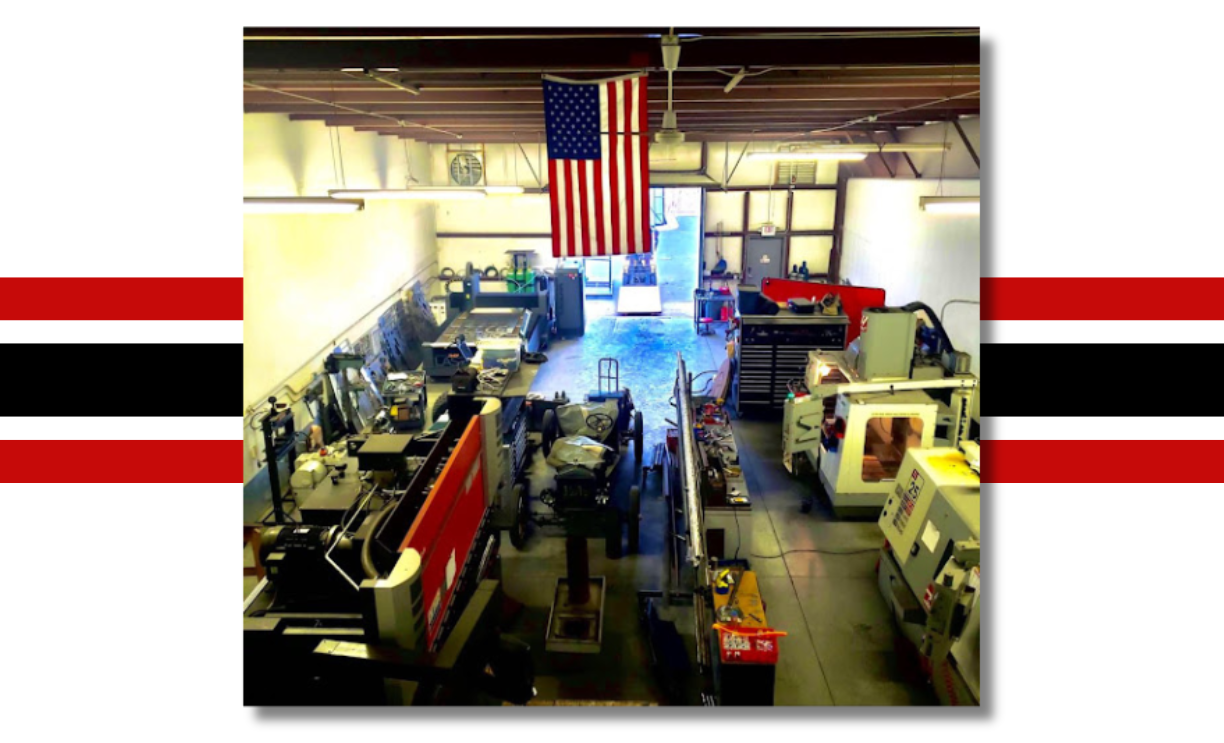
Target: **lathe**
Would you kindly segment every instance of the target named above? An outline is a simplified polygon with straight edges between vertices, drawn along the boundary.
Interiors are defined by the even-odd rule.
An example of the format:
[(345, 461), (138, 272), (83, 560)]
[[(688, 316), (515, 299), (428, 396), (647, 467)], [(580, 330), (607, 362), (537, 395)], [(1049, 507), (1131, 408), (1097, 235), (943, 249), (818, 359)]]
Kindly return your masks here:
[(878, 523), (886, 538), (879, 564), (879, 587), (896, 618), (899, 630), (918, 650), (940, 700), (949, 705), (980, 705), (980, 603), (981, 581), (980, 556), (980, 453), (976, 444), (966, 443), (963, 450), (948, 447), (907, 451), (899, 477), (883, 508)]

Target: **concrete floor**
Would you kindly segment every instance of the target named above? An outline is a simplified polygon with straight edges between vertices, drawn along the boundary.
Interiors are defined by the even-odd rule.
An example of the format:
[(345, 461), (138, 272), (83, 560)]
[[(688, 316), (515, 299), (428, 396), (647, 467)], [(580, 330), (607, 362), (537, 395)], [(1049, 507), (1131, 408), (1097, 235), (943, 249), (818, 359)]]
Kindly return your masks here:
[[(751, 566), (758, 574), (771, 625), (790, 633), (782, 642), (775, 691), (777, 705), (925, 705), (937, 702), (931, 690), (903, 660), (909, 657), (876, 586), (876, 552), (883, 538), (874, 522), (837, 521), (819, 498), (811, 514), (800, 514), (801, 502), (817, 481), (795, 479), (781, 465), (780, 416), (767, 420), (737, 420), (734, 425), (742, 464), (753, 501)], [(544, 635), (557, 578), (565, 574), (564, 537), (559, 531), (536, 530), (520, 553), (503, 537), (501, 570), (506, 594), (519, 607), (509, 632), (533, 646), (539, 699), (663, 702), (665, 694), (651, 672), (646, 641), (637, 619), (637, 591), (659, 589), (663, 581), (665, 508), (657, 478), (650, 478), (644, 492), (640, 553), (615, 560), (605, 559), (603, 539), (590, 539), (591, 573), (608, 579), (604, 636), (600, 654), (570, 655), (543, 652)], [(712, 335), (697, 336), (691, 318), (691, 297), (696, 278), (695, 250), (682, 250), (683, 240), (695, 240), (695, 222), (683, 217), (677, 230), (663, 237), (658, 262), (664, 314), (656, 317), (615, 317), (612, 298), (587, 300), (587, 334), (579, 339), (554, 342), (532, 388), (549, 396), (561, 389), (577, 400), (595, 387), (598, 360), (606, 355), (621, 360), (621, 384), (630, 388), (645, 421), (646, 452), (663, 439), (668, 419), (676, 420), (670, 399), (678, 350), (693, 373), (715, 368), (725, 356), (723, 325)], [(631, 450), (621, 461), (614, 501), (623, 506), (635, 476)], [(552, 483), (539, 453), (531, 472), (533, 494)], [(789, 551), (814, 549), (834, 551), (874, 550), (866, 553), (839, 555)], [(537, 501), (532, 508), (544, 514), (548, 509)], [(253, 579), (244, 579), (244, 595), (253, 585)]]
[[(837, 521), (820, 499), (811, 514), (800, 514), (801, 501), (816, 481), (793, 478), (781, 465), (780, 415), (772, 420), (736, 420), (735, 432), (753, 504), (753, 568), (758, 573), (771, 625), (787, 631), (777, 671), (776, 705), (934, 705), (935, 696), (904, 661), (908, 656), (876, 583), (875, 565), (882, 536), (874, 522)], [(590, 540), (591, 573), (608, 578), (604, 642), (599, 655), (564, 655), (544, 652), (542, 646), (556, 579), (565, 573), (564, 537), (558, 532), (535, 532), (521, 553), (503, 539), (502, 572), (506, 594), (524, 607), (510, 631), (534, 647), (540, 699), (662, 701), (662, 691), (651, 673), (644, 636), (638, 624), (636, 592), (660, 588), (663, 578), (665, 509), (657, 479), (650, 479), (643, 495), (641, 553), (616, 560), (605, 559), (602, 540)], [(669, 405), (678, 350), (692, 372), (715, 368), (725, 354), (721, 324), (714, 336), (696, 336), (687, 302), (676, 302), (676, 294), (691, 296), (692, 284), (682, 260), (659, 262), (665, 303), (672, 310), (659, 317), (617, 317), (610, 312), (611, 299), (589, 300), (587, 333), (580, 339), (553, 343), (536, 379), (533, 390), (548, 394), (563, 389), (576, 400), (595, 386), (597, 359), (610, 355), (621, 361), (621, 385), (629, 387), (646, 423), (646, 452), (662, 439), (675, 410)], [(631, 457), (623, 457), (616, 499), (622, 503), (633, 477)], [(538, 453), (531, 484), (534, 494), (551, 483)], [(845, 555), (789, 551), (817, 549), (837, 552), (872, 550)], [(533, 510), (547, 512), (537, 501)]]

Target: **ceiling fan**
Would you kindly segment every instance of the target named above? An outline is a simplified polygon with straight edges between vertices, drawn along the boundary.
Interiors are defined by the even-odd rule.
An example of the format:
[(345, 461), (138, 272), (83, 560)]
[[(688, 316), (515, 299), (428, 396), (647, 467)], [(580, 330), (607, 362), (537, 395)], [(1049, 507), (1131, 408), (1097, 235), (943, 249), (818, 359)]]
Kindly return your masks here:
[(672, 96), (673, 92), (672, 86), (673, 73), (677, 70), (680, 53), (679, 39), (673, 32), (662, 37), (662, 51), (664, 67), (667, 71), (668, 81), (668, 94), (667, 109), (664, 113), (661, 129), (655, 133), (654, 140), (656, 144), (661, 145), (664, 149), (664, 160), (674, 159), (674, 147), (684, 143), (686, 134), (678, 129), (676, 114), (673, 108)]

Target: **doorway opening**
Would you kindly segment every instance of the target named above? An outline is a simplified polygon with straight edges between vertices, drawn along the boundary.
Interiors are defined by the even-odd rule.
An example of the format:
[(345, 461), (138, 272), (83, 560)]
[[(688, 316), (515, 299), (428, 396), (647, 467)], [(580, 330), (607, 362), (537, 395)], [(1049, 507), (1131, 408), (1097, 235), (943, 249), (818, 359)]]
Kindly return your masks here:
[(654, 255), (659, 281), (663, 316), (692, 318), (694, 309), (693, 294), (699, 284), (701, 256), (703, 237), (702, 214), (703, 192), (702, 188), (683, 188), (651, 188), (652, 220), (652, 232), (655, 236)]
[(621, 316), (658, 316), (691, 318), (693, 314), (693, 291), (698, 286), (702, 235), (701, 228), (702, 188), (657, 188), (650, 188), (650, 211), (652, 248), (649, 254), (615, 257), (610, 262), (616, 315)]

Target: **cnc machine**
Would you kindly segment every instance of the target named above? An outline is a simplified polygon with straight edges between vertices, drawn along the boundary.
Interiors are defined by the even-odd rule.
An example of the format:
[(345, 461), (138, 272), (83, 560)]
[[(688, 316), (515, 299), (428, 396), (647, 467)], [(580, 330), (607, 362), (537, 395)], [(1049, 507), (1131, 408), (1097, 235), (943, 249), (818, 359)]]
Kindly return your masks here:
[[(816, 473), (838, 516), (876, 517), (898, 478), (904, 456), (911, 449), (946, 445), (954, 447), (970, 437), (971, 418), (978, 379), (968, 372), (968, 355), (955, 352), (934, 315), (924, 305), (916, 304), (898, 308), (872, 308), (863, 310), (861, 332), (846, 351), (811, 351), (803, 387), (795, 390), (784, 406), (784, 462), (791, 471), (804, 459)], [(925, 311), (932, 325), (918, 325), (917, 311)]]
[(895, 616), (901, 633), (917, 647), (925, 669), (930, 672), (936, 693), (946, 705), (980, 705), (980, 504), (980, 457), (977, 446), (968, 442), (963, 449), (939, 448), (908, 451), (893, 490), (885, 504), (878, 523), (886, 538), (879, 565), (879, 587)]

